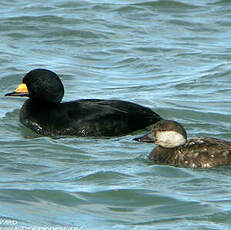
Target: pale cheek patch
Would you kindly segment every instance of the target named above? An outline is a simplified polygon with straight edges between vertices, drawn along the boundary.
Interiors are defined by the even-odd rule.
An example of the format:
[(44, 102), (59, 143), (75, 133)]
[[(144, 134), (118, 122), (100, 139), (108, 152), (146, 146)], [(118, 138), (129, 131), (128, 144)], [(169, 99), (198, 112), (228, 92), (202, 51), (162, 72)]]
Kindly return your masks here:
[(156, 139), (155, 144), (161, 145), (163, 147), (167, 148), (171, 148), (179, 146), (185, 144), (186, 140), (182, 135), (174, 131), (160, 131), (156, 133)]

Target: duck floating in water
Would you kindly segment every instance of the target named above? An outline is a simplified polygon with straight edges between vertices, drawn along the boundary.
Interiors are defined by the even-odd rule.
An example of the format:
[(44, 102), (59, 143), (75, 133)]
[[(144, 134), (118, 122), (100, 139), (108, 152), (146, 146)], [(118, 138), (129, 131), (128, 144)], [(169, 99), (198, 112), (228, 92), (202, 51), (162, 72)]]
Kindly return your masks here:
[(49, 70), (43, 69), (34, 69), (25, 75), (23, 79), (23, 83), (18, 86), (16, 90), (11, 93), (8, 93), (4, 96), (25, 96), (30, 98), (25, 101), (20, 111), (20, 120), (22, 124), (40, 134), (49, 136), (64, 135), (87, 136), (101, 137), (118, 136), (126, 134), (146, 127), (162, 119), (161, 117), (150, 109), (131, 102), (119, 100), (85, 99), (61, 103), (61, 101), (64, 95), (64, 88), (62, 83), (57, 74)]
[[(157, 163), (173, 165), (174, 166), (183, 166), (195, 168), (209, 168), (218, 166), (231, 165), (231, 142), (226, 141), (214, 138), (198, 136), (187, 141), (187, 135), (185, 130), (182, 125), (174, 121), (168, 120), (161, 120), (155, 124), (151, 132), (154, 139), (154, 143), (158, 146), (152, 150), (151, 154), (149, 155), (149, 159)], [(136, 140), (140, 141), (144, 140), (145, 141), (148, 136), (140, 138), (136, 138)]]

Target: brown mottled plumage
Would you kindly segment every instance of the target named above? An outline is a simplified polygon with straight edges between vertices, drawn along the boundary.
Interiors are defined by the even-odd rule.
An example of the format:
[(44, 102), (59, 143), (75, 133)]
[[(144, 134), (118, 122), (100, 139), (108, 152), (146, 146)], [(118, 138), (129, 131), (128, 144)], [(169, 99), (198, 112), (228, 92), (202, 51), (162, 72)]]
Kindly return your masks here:
[[(182, 135), (185, 139), (185, 143), (176, 146), (171, 148), (166, 148), (161, 140), (156, 140), (155, 138), (155, 143), (159, 145), (158, 147), (154, 148), (149, 157), (149, 158), (157, 163), (166, 164), (177, 166), (183, 166), (195, 168), (199, 167), (202, 168), (209, 168), (218, 166), (231, 165), (231, 142), (226, 141), (214, 138), (206, 137), (195, 137), (187, 141), (186, 133), (183, 127), (179, 123), (175, 122), (166, 120), (161, 121), (156, 123), (152, 131), (154, 138), (158, 137), (158, 132), (175, 132)], [(174, 123), (177, 125), (173, 128)]]

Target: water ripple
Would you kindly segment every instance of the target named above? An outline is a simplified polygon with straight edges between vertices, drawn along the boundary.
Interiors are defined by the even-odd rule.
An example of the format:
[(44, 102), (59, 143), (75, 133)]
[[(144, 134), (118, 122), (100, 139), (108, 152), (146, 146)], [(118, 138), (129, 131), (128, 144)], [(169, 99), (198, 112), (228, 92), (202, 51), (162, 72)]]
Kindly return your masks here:
[(153, 1), (137, 0), (126, 1), (90, 0), (73, 1), (63, 0), (31, 2), (27, 0), (21, 1), (3, 1), (0, 7), (1, 63), (0, 88), (1, 92), (0, 129), (0, 173), (1, 177), (0, 198), (2, 206), (0, 213), (0, 227), (25, 227), (29, 228), (48, 227), (81, 227), (85, 229), (154, 229), (230, 229), (230, 166), (207, 170), (183, 168), (154, 164), (147, 159), (155, 144), (135, 143), (133, 138), (147, 132), (143, 130), (125, 136), (107, 139), (68, 137), (59, 137), (51, 138), (38, 135), (20, 124), (18, 117), (24, 98), (5, 98), (4, 94), (15, 89), (25, 73), (34, 68), (48, 68), (58, 73), (65, 86), (65, 101), (81, 98), (96, 98), (129, 100), (149, 107), (165, 118), (179, 121), (185, 126), (189, 137), (200, 135), (213, 136), (224, 139), (230, 140), (230, 83), (230, 5), (228, 0), (210, 0), (189, 2), (185, 0), (157, 0)]

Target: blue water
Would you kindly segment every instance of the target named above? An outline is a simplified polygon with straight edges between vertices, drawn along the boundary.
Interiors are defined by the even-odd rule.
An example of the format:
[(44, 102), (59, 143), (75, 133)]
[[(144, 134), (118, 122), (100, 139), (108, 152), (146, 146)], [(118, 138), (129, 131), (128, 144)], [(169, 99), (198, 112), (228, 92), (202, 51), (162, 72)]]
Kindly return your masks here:
[(225, 230), (231, 228), (231, 182), (230, 166), (212, 169), (192, 169), (153, 164), (146, 158), (155, 145), (144, 143), (136, 143), (131, 139), (144, 133), (144, 130), (121, 137), (106, 139), (67, 137), (52, 138), (38, 135), (21, 125), (18, 118), (24, 98), (5, 98), (4, 94), (13, 90), (20, 82), (25, 73), (35, 68), (46, 68), (56, 72), (60, 77), (65, 87), (65, 101), (83, 98), (95, 98), (128, 100), (149, 107), (166, 119), (172, 119), (182, 123), (187, 130), (188, 136), (203, 135), (230, 140), (231, 120), (230, 116), (231, 86), (231, 50), (230, 46), (231, 38), (231, 5), (229, 0), (198, 0), (192, 1), (180, 0), (172, 1), (162, 0), (156, 1), (134, 0), (125, 1), (99, 0), (70, 1), (72, 0), (34, 1), (23, 0), (19, 1), (7, 0), (0, 3), (0, 91), (0, 229), (38, 229), (42, 227), (61, 229), (114, 229), (118, 230), (137, 229), (168, 229)]

